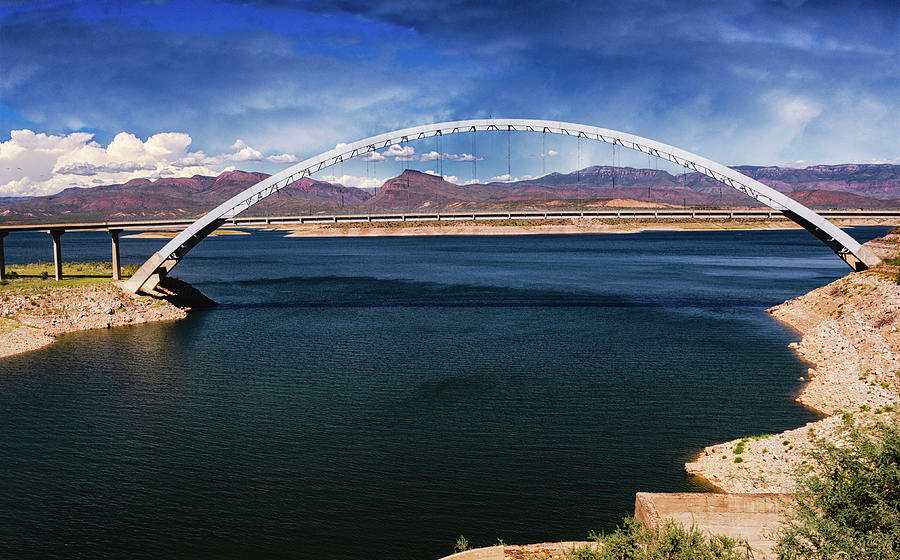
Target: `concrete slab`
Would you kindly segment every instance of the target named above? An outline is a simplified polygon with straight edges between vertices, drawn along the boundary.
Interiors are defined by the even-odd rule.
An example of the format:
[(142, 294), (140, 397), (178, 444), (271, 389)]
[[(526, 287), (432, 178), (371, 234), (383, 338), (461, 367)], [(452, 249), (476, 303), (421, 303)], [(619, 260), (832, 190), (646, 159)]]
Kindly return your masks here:
[(770, 552), (774, 543), (772, 534), (782, 522), (785, 502), (791, 497), (787, 494), (728, 494), (706, 493), (637, 493), (635, 503), (635, 517), (648, 526), (656, 527), (666, 519), (671, 519), (688, 527), (694, 526), (711, 534), (721, 534), (735, 539), (746, 540), (754, 552), (754, 558), (775, 558)]

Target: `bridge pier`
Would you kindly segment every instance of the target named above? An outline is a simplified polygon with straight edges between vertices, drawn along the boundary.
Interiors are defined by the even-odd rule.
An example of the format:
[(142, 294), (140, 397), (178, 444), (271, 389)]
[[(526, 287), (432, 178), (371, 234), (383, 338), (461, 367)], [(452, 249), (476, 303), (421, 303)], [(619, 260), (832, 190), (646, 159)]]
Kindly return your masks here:
[(109, 229), (108, 231), (111, 237), (112, 261), (112, 280), (121, 280), (120, 250), (119, 249), (119, 235), (122, 230), (118, 229)]
[(55, 279), (58, 281), (62, 279), (62, 271), (61, 248), (60, 237), (66, 231), (62, 229), (52, 229), (47, 232), (51, 235), (53, 242), (54, 266)]
[(8, 232), (0, 231), (0, 281), (6, 280), (5, 258), (4, 251), (4, 238), (7, 236)]

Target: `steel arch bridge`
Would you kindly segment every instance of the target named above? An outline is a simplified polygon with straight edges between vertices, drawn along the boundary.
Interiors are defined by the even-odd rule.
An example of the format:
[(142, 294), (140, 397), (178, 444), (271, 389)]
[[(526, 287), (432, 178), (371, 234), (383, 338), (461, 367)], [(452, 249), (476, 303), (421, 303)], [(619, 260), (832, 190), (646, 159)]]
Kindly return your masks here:
[(418, 126), (386, 133), (343, 145), (300, 162), (252, 186), (221, 204), (186, 228), (146, 261), (124, 286), (133, 292), (152, 292), (173, 267), (195, 246), (213, 231), (232, 218), (297, 180), (345, 161), (392, 145), (451, 134), (485, 131), (514, 131), (556, 134), (599, 141), (653, 155), (707, 176), (749, 196), (769, 207), (780, 212), (809, 231), (829, 247), (854, 270), (863, 270), (878, 263), (879, 259), (869, 250), (835, 225), (795, 200), (733, 169), (679, 148), (628, 133), (581, 124), (533, 119), (492, 119), (454, 121)]

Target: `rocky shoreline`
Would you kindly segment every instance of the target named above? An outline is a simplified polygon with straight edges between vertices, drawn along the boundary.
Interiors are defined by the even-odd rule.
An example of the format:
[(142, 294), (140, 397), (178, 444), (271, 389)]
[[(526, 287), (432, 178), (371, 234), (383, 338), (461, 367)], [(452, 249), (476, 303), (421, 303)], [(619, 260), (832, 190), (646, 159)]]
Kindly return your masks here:
[(85, 286), (55, 287), (35, 293), (6, 290), (0, 293), (0, 358), (38, 349), (51, 343), (60, 335), (72, 332), (186, 318), (188, 310), (216, 304), (212, 301), (193, 294), (186, 299), (182, 294), (188, 291), (189, 285), (182, 283), (167, 288), (157, 296), (137, 295), (121, 288), (118, 282)]
[[(860, 425), (896, 417), (900, 404), (900, 289), (897, 266), (881, 265), (865, 272), (855, 273), (767, 310), (772, 316), (797, 330), (802, 336), (801, 342), (790, 345), (801, 358), (813, 365), (806, 374), (809, 381), (797, 398), (799, 402), (829, 416), (796, 429), (777, 434), (741, 438), (705, 448), (694, 461), (685, 465), (687, 472), (704, 478), (723, 491), (730, 493), (789, 493), (795, 490), (795, 470), (812, 459), (807, 456), (819, 437), (839, 442), (844, 418), (848, 414)], [(900, 234), (891, 234), (868, 244), (881, 258), (891, 259), (900, 254)]]

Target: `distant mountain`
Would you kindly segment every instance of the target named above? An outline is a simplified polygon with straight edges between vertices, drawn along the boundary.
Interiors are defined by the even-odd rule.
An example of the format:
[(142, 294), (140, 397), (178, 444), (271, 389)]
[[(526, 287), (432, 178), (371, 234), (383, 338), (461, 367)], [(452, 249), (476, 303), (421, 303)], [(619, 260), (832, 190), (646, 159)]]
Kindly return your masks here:
[[(385, 182), (374, 195), (366, 190), (302, 178), (244, 213), (251, 216), (383, 211), (423, 211), (485, 209), (528, 209), (619, 206), (761, 207), (760, 203), (699, 173), (672, 174), (661, 170), (593, 166), (570, 173), (552, 173), (541, 178), (509, 183), (458, 185), (433, 175), (411, 170)], [(124, 219), (197, 217), (269, 175), (231, 170), (216, 177), (196, 176), (188, 178), (136, 179), (123, 184), (86, 188), (70, 188), (51, 196), (24, 198), (0, 199), (0, 223), (46, 223), (64, 221), (103, 221)], [(813, 208), (900, 208), (900, 165), (847, 165), (815, 166), (804, 169), (744, 166), (734, 168)]]
[[(793, 198), (805, 200), (804, 204), (817, 208), (900, 208), (900, 165), (884, 164), (845, 164), (830, 166), (814, 166), (802, 169), (748, 166), (736, 166), (735, 169)], [(595, 166), (564, 175), (556, 173), (537, 179), (515, 183), (546, 184), (562, 187), (588, 185), (598, 188), (596, 195), (612, 197), (619, 196), (644, 200), (701, 206), (761, 206), (758, 202), (702, 174), (693, 172), (677, 175), (657, 170)], [(832, 191), (832, 194), (809, 194), (814, 191)], [(685, 189), (697, 194), (687, 194)]]
[[(201, 216), (222, 202), (266, 178), (267, 174), (230, 171), (215, 177), (196, 175), (189, 178), (162, 178), (154, 181), (135, 179), (123, 184), (83, 188), (70, 188), (53, 195), (0, 202), (0, 223), (45, 223), (63, 221), (107, 221), (133, 219), (196, 217)], [(355, 207), (372, 196), (366, 191), (304, 178), (293, 183), (248, 211), (246, 215), (291, 214), (340, 211), (341, 207)]]

